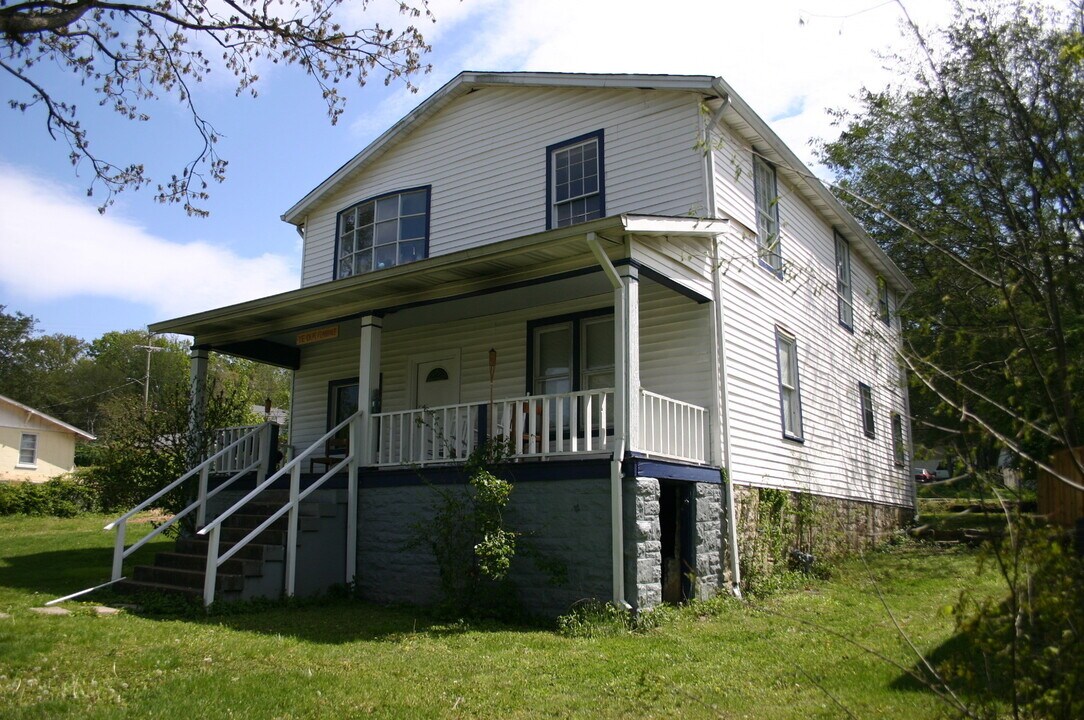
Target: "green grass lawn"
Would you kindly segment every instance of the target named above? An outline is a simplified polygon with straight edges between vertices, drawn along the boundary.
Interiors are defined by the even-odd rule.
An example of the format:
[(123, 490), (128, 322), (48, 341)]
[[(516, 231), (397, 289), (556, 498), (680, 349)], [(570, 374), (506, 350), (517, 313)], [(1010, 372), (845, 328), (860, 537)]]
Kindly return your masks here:
[[(916, 663), (877, 597), (861, 560), (840, 566), (831, 578), (744, 605), (735, 601), (685, 609), (655, 630), (600, 638), (566, 638), (549, 629), (441, 622), (421, 609), (379, 607), (347, 600), (193, 619), (93, 614), (93, 603), (68, 602), (70, 617), (41, 617), (28, 610), (52, 598), (100, 582), (109, 573), (112, 535), (100, 531), (107, 518), (88, 516), (72, 519), (0, 517), (0, 611), (11, 616), (0, 620), (0, 718), (242, 717), (247, 718), (359, 717), (617, 717), (845, 718), (841, 705), (861, 718), (939, 718), (945, 705), (895, 667), (866, 653), (840, 636), (872, 648), (908, 668)], [(922, 651), (938, 653), (952, 634), (953, 620), (946, 611), (965, 586), (978, 593), (995, 593), (994, 577), (978, 574), (972, 550), (909, 544), (867, 556), (870, 570), (897, 620)]]

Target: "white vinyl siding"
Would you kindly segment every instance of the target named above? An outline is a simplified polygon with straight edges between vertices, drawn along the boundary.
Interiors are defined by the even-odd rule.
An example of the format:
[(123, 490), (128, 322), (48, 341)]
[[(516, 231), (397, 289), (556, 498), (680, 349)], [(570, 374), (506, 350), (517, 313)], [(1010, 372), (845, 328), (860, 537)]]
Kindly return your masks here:
[(703, 159), (694, 146), (699, 124), (699, 95), (689, 93), (643, 90), (504, 88), (490, 87), (465, 95), (450, 104), (311, 210), (306, 226), (302, 287), (332, 280), (337, 212), (379, 194), (431, 185), (429, 257), (546, 230), (546, 149), (553, 145), (603, 128), (605, 135), (605, 205), (608, 216), (624, 212), (681, 216), (704, 204)]

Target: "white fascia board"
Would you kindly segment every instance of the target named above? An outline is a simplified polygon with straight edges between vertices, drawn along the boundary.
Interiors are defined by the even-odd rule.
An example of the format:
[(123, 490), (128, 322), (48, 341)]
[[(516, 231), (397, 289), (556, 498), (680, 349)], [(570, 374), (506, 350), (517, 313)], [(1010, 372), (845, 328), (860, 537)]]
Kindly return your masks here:
[(743, 99), (720, 77), (713, 80), (713, 89), (721, 97), (728, 98), (731, 108), (740, 116), (780, 159), (782, 166), (791, 168), (796, 181), (807, 188), (833, 212), (835, 221), (840, 224), (853, 239), (858, 241), (897, 290), (909, 293), (914, 291), (914, 286), (882, 249), (872, 239), (843, 205), (813, 174), (809, 169)]
[(57, 427), (60, 429), (87, 440), (93, 440), (97, 438), (94, 435), (19, 402), (0, 394), (0, 401), (9, 404), (16, 409), (26, 413), (28, 417), (34, 417), (46, 423)]
[(725, 232), (729, 226), (729, 219), (712, 219), (708, 218), (630, 215), (621, 215), (624, 233), (636, 235), (677, 236), (711, 236)]
[(359, 169), (379, 157), (396, 143), (407, 136), (413, 128), (423, 122), (450, 102), (477, 87), (493, 86), (608, 88), (709, 92), (713, 91), (712, 76), (698, 76), (630, 74), (622, 75), (569, 73), (493, 72), (479, 72), (465, 71), (460, 73), (421, 103), (341, 167), (281, 216), (282, 221), (297, 225), (302, 222), (306, 212), (317, 200)]

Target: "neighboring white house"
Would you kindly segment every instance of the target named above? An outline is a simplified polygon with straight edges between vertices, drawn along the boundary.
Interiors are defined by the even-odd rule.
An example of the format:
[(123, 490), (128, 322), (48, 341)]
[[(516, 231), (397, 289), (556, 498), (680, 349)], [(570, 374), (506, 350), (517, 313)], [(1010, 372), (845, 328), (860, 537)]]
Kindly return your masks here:
[(75, 444), (77, 440), (94, 440), (93, 435), (0, 394), (0, 480), (23, 480), (42, 482), (73, 470)]
[(366, 595), (379, 600), (432, 598), (438, 584), (431, 559), (406, 541), (433, 508), (431, 482), (453, 482), (455, 467), (485, 437), (511, 440), (516, 487), (511, 515), (542, 550), (569, 564), (565, 588), (556, 590), (526, 569), (518, 582), (527, 602), (554, 607), (590, 595), (646, 606), (674, 597), (673, 577), (706, 595), (736, 578), (737, 503), (747, 488), (768, 487), (809, 493), (896, 519), (912, 509), (906, 388), (895, 360), (900, 334), (894, 306), (912, 286), (858, 224), (757, 115), (719, 78), (700, 76), (463, 72), (435, 93), (288, 210), (282, 218), (304, 233), (301, 289), (150, 326), (152, 331), (192, 335), (196, 387), (201, 388), (209, 350), (242, 356), (295, 370), (290, 442), (295, 455), (326, 455), (325, 433), (359, 409), (357, 526), (348, 530), (347, 571)]

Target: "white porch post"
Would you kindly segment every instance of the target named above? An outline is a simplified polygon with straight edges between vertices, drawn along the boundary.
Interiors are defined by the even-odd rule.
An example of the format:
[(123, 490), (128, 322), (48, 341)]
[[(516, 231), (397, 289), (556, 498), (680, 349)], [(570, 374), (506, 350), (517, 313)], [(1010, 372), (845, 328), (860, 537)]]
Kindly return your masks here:
[[(631, 266), (624, 266), (618, 269), (624, 292), (615, 295), (615, 304), (618, 299), (623, 305), (622, 314), (623, 338), (619, 341), (616, 329), (617, 317), (615, 313), (615, 343), (622, 343), (615, 353), (615, 369), (618, 364), (622, 365), (623, 375), (620, 380), (615, 377), (623, 391), (624, 399), (624, 421), (622, 425), (626, 441), (625, 446), (627, 450), (639, 450), (641, 446), (640, 417), (640, 361), (639, 307), (638, 300), (639, 296), (638, 269)], [(623, 357), (623, 362), (616, 360)]]
[(349, 469), (346, 563), (346, 583), (354, 582), (357, 570), (358, 480), (359, 468), (372, 464), (377, 441), (376, 434), (378, 428), (372, 417), (379, 392), (382, 324), (382, 318), (369, 314), (361, 320), (359, 347), (359, 364), (358, 399), (361, 415), (357, 422), (358, 427), (351, 427), (351, 447), (354, 457)]
[(193, 466), (201, 461), (201, 454), (200, 441), (204, 428), (206, 412), (206, 386), (209, 352), (208, 348), (193, 346), (190, 352), (190, 394), (188, 435), (189, 439), (189, 464)]

